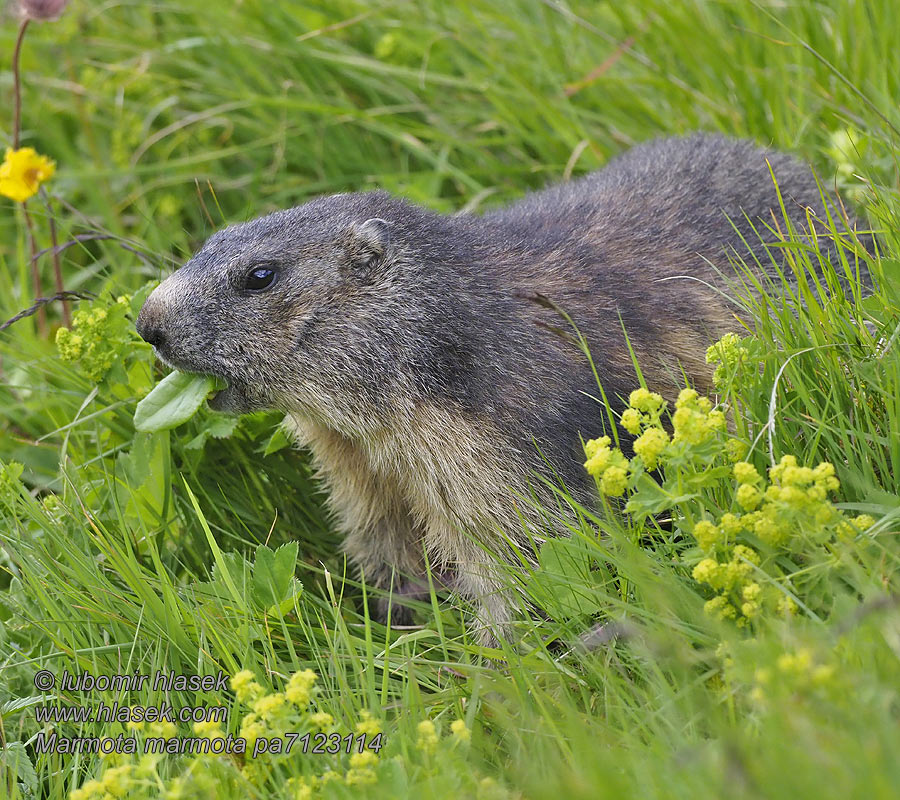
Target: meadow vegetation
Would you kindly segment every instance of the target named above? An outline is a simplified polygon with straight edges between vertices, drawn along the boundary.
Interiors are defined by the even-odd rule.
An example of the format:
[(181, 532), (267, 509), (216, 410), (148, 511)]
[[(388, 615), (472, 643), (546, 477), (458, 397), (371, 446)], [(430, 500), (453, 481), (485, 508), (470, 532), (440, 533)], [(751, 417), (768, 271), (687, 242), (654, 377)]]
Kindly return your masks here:
[[(900, 781), (900, 232), (900, 33), (893, 0), (741, 3), (711, 0), (633, 3), (401, 0), (218, 4), (172, 2), (70, 4), (57, 22), (32, 23), (23, 42), (21, 146), (34, 148), (45, 183), (30, 200), (0, 198), (0, 322), (56, 291), (55, 238), (62, 286), (89, 299), (50, 304), (0, 333), (0, 797), (96, 800), (112, 798), (573, 797), (894, 797)], [(581, 509), (568, 538), (545, 543), (537, 570), (509, 571), (524, 606), (511, 641), (489, 650), (479, 645), (463, 606), (438, 592), (419, 606), (413, 628), (390, 629), (368, 618), (370, 592), (345, 564), (309, 466), (279, 432), (276, 413), (227, 418), (205, 410), (169, 432), (135, 431), (134, 408), (164, 374), (132, 325), (147, 291), (218, 227), (329, 192), (383, 188), (445, 212), (484, 210), (546, 183), (591, 171), (635, 142), (702, 129), (746, 137), (796, 153), (814, 164), (835, 219), (819, 220), (820, 249), (783, 227), (784, 278), (759, 285), (754, 270), (739, 267), (728, 300), (747, 329), (709, 349), (718, 393), (708, 399), (687, 388), (669, 408), (636, 368), (629, 410), (585, 443), (585, 466), (597, 479), (599, 506)], [(54, 731), (60, 737), (162, 737), (283, 741), (287, 733), (366, 737), (362, 750), (218, 755), (41, 753), (36, 743)], [(229, 689), (37, 690), (38, 671), (93, 674), (176, 673), (229, 676)], [(115, 702), (128, 706), (225, 707), (224, 718), (196, 723), (38, 722), (38, 711)], [(12, 98), (17, 17), (0, 22), (0, 92)], [(874, 255), (841, 228), (835, 190), (879, 242)], [(630, 459), (615, 446), (622, 430), (641, 436)], [(0, 115), (3, 141), (13, 144), (13, 114)], [(870, 297), (859, 290), (862, 267), (876, 282)]]

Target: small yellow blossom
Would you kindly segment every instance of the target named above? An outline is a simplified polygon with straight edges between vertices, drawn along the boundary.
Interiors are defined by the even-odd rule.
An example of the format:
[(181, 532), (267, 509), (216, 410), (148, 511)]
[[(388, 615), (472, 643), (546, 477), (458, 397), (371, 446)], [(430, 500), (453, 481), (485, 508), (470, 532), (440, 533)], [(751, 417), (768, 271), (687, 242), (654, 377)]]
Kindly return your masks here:
[(317, 712), (310, 715), (310, 721), (313, 726), (318, 728), (321, 730), (326, 730), (334, 724), (333, 716), (325, 712)]
[(701, 520), (694, 525), (693, 534), (699, 545), (704, 551), (708, 551), (722, 541), (722, 535), (720, 529), (710, 521), (706, 520)]
[(640, 431), (641, 423), (641, 415), (639, 411), (633, 408), (628, 408), (623, 411), (620, 419), (620, 423), (625, 430), (636, 436)]
[(288, 701), (299, 707), (305, 707), (309, 702), (313, 687), (318, 677), (314, 671), (306, 669), (294, 673), (289, 681), (285, 690), (284, 695)]
[(760, 608), (759, 604), (754, 601), (747, 601), (741, 604), (741, 612), (746, 618), (751, 619), (758, 615)]
[(429, 720), (424, 720), (417, 725), (418, 738), (417, 741), (417, 747), (427, 753), (433, 752), (438, 742), (438, 736), (433, 722)]
[(798, 675), (809, 672), (812, 666), (812, 654), (807, 648), (802, 648), (794, 653), (785, 653), (779, 656), (776, 662), (778, 668), (783, 672), (796, 674)]
[(24, 202), (36, 194), (41, 184), (51, 178), (55, 171), (55, 163), (46, 157), (39, 155), (32, 147), (24, 147), (16, 150), (7, 147), (4, 161), (0, 166), (0, 194), (17, 202)]
[(657, 414), (663, 406), (664, 401), (661, 395), (650, 391), (642, 387), (631, 392), (629, 398), (629, 406), (635, 410), (642, 411), (652, 416)]
[(676, 401), (676, 408), (689, 407), (696, 403), (699, 398), (697, 391), (691, 388), (685, 388), (680, 391)]
[(602, 475), (600, 486), (601, 491), (606, 495), (616, 497), (620, 496), (624, 493), (627, 483), (627, 474), (624, 468), (617, 466), (609, 466)]
[(748, 561), (752, 564), (758, 566), (760, 563), (760, 559), (759, 554), (752, 549), (744, 545), (739, 545), (734, 546), (733, 554), (734, 560), (740, 560), (742, 559)]
[(720, 584), (721, 566), (718, 562), (711, 558), (705, 558), (698, 563), (694, 568), (692, 572), (693, 579), (700, 583), (706, 583), (715, 588)]
[(349, 759), (350, 769), (346, 774), (345, 781), (348, 785), (361, 785), (374, 783), (378, 780), (373, 768), (378, 762), (377, 756), (369, 750), (365, 750), (362, 752), (353, 754)]
[(704, 604), (704, 611), (709, 615), (719, 619), (734, 619), (736, 616), (736, 610), (723, 595), (719, 595)]
[(819, 665), (812, 669), (810, 677), (814, 686), (824, 686), (830, 683), (834, 677), (835, 669), (833, 665)]
[(174, 738), (177, 733), (177, 728), (173, 723), (167, 720), (161, 720), (148, 724), (148, 731), (149, 735), (166, 739)]
[(291, 796), (292, 800), (312, 800), (313, 796), (313, 789), (311, 785), (302, 780), (291, 778), (288, 782), (288, 789), (292, 792)]
[(754, 465), (744, 461), (739, 461), (733, 465), (733, 473), (736, 480), (739, 484), (756, 484), (762, 479)]
[(733, 538), (743, 530), (744, 526), (742, 516), (729, 513), (724, 513), (720, 520), (719, 525), (722, 532), (727, 536)]
[(669, 442), (668, 434), (660, 428), (655, 427), (651, 427), (635, 440), (633, 444), (634, 452), (640, 457), (643, 462), (645, 467), (650, 470), (655, 469), (660, 455)]
[(760, 585), (754, 582), (755, 583), (750, 583), (744, 586), (742, 590), (742, 596), (744, 600), (751, 602), (758, 600), (762, 591)]
[(101, 777), (99, 782), (100, 790), (115, 798), (124, 797), (131, 785), (132, 781), (131, 775), (133, 768), (131, 764), (124, 764), (124, 765), (107, 769)]
[(285, 694), (277, 693), (265, 695), (254, 702), (252, 706), (253, 711), (262, 719), (266, 720), (270, 720), (281, 712), (285, 707), (288, 701)]
[(797, 605), (793, 599), (789, 596), (781, 594), (776, 604), (776, 612), (782, 616), (793, 616), (797, 611)]
[(243, 718), (240, 730), (240, 736), (247, 740), (248, 748), (258, 739), (266, 736), (267, 730), (265, 725), (254, 713), (250, 713)]
[(264, 691), (262, 686), (254, 680), (254, 674), (249, 670), (245, 669), (237, 673), (231, 678), (230, 685), (239, 701), (245, 703), (251, 703), (263, 695)]
[(584, 450), (586, 455), (589, 459), (596, 455), (598, 451), (609, 447), (611, 440), (609, 436), (602, 436), (595, 439), (589, 440), (584, 443)]
[(382, 732), (382, 728), (378, 720), (366, 709), (360, 710), (360, 720), (355, 727), (355, 733), (370, 736), (374, 736)]
[(585, 469), (594, 477), (601, 477), (607, 469), (614, 466), (623, 468), (627, 465), (627, 461), (619, 449), (611, 449), (609, 436), (604, 436), (597, 439), (586, 442), (584, 447), (585, 453), (588, 457), (584, 464)]
[(735, 462), (741, 461), (746, 455), (749, 449), (747, 443), (739, 439), (733, 438), (729, 438), (725, 443), (725, 449), (726, 455), (730, 461)]
[(211, 719), (197, 722), (193, 726), (193, 730), (198, 736), (211, 739), (216, 738), (223, 738), (223, 733), (219, 721)]
[(471, 736), (470, 732), (465, 723), (464, 720), (458, 719), (451, 723), (450, 728), (453, 736), (460, 742), (467, 742), (470, 740)]
[(739, 487), (736, 493), (735, 497), (739, 505), (746, 511), (752, 511), (756, 509), (762, 500), (762, 494), (756, 487), (748, 483), (742, 483)]

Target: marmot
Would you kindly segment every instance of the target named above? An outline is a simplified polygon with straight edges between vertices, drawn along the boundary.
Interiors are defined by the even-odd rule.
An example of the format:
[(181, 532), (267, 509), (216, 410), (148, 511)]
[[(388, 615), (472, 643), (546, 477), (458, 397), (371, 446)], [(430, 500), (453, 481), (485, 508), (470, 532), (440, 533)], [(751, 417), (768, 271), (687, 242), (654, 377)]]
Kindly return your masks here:
[(559, 506), (540, 474), (563, 482), (578, 499), (593, 496), (581, 441), (602, 434), (607, 423), (590, 365), (581, 351), (551, 330), (564, 325), (555, 311), (533, 298), (545, 298), (570, 316), (586, 339), (608, 399), (617, 405), (638, 385), (622, 329), (623, 323), (651, 389), (676, 386), (683, 371), (701, 391), (710, 385), (705, 349), (737, 324), (731, 310), (713, 285), (730, 266), (728, 252), (770, 263), (760, 238), (783, 219), (769, 167), (776, 177), (786, 211), (798, 227), (806, 228), (808, 207), (822, 216), (820, 193), (810, 169), (786, 155), (715, 135), (698, 135), (638, 145), (596, 173), (534, 193), (506, 208), (479, 215), (444, 216), (381, 192), (332, 195), (221, 230), (148, 297), (136, 325), (164, 362), (182, 370), (219, 377), (228, 384), (209, 404), (226, 413), (279, 408), (298, 443), (308, 447), (330, 492), (330, 504), (346, 540), (346, 551), (371, 584), (408, 593), (429, 564), (445, 583), (476, 604), (487, 641), (510, 620), (513, 606), (485, 550), (521, 564), (554, 526), (532, 501)]

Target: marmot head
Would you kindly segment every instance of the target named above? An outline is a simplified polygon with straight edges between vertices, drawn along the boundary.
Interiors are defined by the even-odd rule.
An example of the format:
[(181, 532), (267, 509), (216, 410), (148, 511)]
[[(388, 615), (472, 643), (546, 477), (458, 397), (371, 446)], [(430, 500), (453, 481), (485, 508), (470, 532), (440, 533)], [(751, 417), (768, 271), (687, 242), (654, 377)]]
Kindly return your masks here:
[(147, 299), (137, 320), (137, 330), (164, 362), (183, 371), (211, 375), (228, 383), (210, 402), (212, 408), (233, 413), (269, 408), (308, 413), (332, 424), (371, 419), (380, 393), (392, 383), (391, 365), (398, 361), (396, 349), (404, 336), (404, 313), (401, 309), (414, 261), (396, 236), (408, 215), (425, 213), (381, 192), (331, 196), (225, 229), (213, 235), (190, 261), (165, 280)]

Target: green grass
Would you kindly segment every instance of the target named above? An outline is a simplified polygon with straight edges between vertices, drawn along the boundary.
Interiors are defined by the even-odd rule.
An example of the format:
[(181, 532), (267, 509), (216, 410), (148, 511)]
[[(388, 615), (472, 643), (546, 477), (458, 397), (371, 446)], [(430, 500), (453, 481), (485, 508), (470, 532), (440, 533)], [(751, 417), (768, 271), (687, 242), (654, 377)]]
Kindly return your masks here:
[[(813, 162), (826, 189), (838, 187), (880, 233), (876, 294), (822, 302), (807, 285), (818, 257), (787, 239), (800, 290), (773, 283), (762, 301), (734, 291), (761, 366), (723, 388), (738, 436), (755, 445), (748, 457), (761, 470), (789, 453), (805, 464), (832, 461), (842, 485), (835, 502), (850, 516), (866, 512), (879, 521), (867, 534), (774, 554), (759, 581), (794, 588), (803, 607), (789, 620), (767, 613), (747, 629), (703, 612), (710, 592), (690, 577), (696, 553), (682, 524), (690, 503), (671, 506), (672, 524), (621, 514), (614, 503), (585, 518), (566, 545), (545, 552), (537, 575), (518, 578), (540, 613), (521, 615), (514, 646), (484, 653), (466, 627), (466, 609), (441, 594), (422, 604), (414, 630), (389, 630), (367, 618), (364, 588), (345, 564), (303, 456), (272, 442), (277, 415), (245, 417), (229, 435), (206, 413), (168, 434), (135, 435), (133, 405), (155, 380), (151, 354), (123, 322), (110, 345), (119, 364), (100, 385), (59, 355), (31, 317), (0, 333), (0, 464), (22, 463), (21, 482), (4, 466), (0, 489), (0, 797), (61, 799), (109, 766), (93, 755), (36, 754), (36, 708), (42, 704), (227, 705), (226, 731), (237, 735), (245, 712), (231, 692), (41, 693), (33, 687), (36, 670), (102, 673), (253, 671), (267, 692), (279, 692), (293, 672), (311, 667), (319, 675), (316, 704), (346, 734), (369, 708), (386, 731), (374, 784), (329, 783), (315, 791), (339, 797), (893, 797), (900, 782), (900, 623), (897, 528), (900, 463), (900, 197), (898, 193), (900, 37), (893, 2), (650, 2), (635, 4), (504, 2), (376, 2), (207, 4), (177, 0), (167, 4), (74, 4), (58, 22), (31, 26), (24, 48), (23, 142), (59, 162), (50, 189), (60, 242), (93, 231), (115, 237), (71, 246), (61, 257), (66, 288), (115, 298), (167, 273), (218, 227), (323, 193), (381, 187), (443, 211), (488, 208), (562, 177), (596, 168), (631, 144), (664, 134), (713, 129), (790, 150)], [(165, 757), (128, 796), (161, 798), (189, 770), (184, 797), (303, 797), (287, 779), (347, 770), (347, 756), (296, 755), (259, 761), (250, 781), (237, 774), (242, 761)], [(33, 302), (26, 230), (20, 208), (0, 200), (0, 321)], [(9, 61), (16, 25), (0, 24), (0, 92), (11, 95)], [(703, 487), (705, 510), (727, 511), (734, 487), (729, 477)], [(578, 635), (593, 624), (614, 625), (619, 637), (585, 653)], [(297, 542), (296, 584), (268, 549)], [(852, 275), (859, 252), (849, 241), (826, 276)], [(118, 735), (122, 725), (62, 725), (59, 735)], [(417, 746), (421, 720), (434, 719), (441, 737), (434, 753)], [(40, 247), (49, 246), (45, 208), (31, 201)], [(448, 732), (457, 718), (472, 731), (468, 745)], [(53, 286), (51, 261), (39, 261), (45, 291)], [(850, 128), (857, 147), (836, 148), (837, 136)], [(790, 667), (797, 654), (809, 654), (810, 670)], [(0, 116), (4, 139), (10, 136), (9, 113)]]

